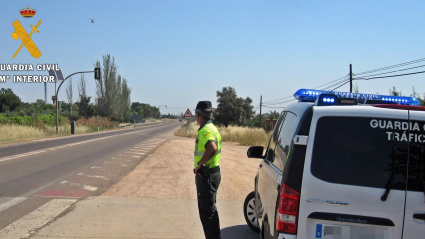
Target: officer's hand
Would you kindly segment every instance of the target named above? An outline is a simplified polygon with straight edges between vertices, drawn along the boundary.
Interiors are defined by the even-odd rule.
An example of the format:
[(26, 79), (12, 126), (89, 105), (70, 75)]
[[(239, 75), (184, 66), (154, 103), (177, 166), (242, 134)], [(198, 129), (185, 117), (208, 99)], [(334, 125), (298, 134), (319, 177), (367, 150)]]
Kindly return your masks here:
[(198, 174), (198, 170), (202, 167), (198, 165), (194, 170), (194, 174)]

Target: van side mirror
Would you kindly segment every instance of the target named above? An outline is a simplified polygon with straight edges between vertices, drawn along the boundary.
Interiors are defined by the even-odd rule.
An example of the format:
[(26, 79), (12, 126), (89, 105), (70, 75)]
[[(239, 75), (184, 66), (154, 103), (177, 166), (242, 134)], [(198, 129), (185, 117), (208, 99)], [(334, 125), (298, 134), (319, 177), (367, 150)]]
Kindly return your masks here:
[(263, 155), (264, 147), (262, 146), (253, 146), (248, 149), (247, 154), (248, 158), (259, 158), (264, 159)]

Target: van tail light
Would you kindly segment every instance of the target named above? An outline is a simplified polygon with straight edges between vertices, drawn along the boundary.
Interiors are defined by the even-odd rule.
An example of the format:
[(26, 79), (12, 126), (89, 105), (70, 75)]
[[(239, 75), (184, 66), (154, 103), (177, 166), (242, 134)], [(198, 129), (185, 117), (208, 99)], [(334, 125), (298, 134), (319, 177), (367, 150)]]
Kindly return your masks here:
[(298, 219), (297, 221), (298, 214), (300, 193), (296, 191), (282, 182), (280, 190), (280, 196), (279, 201), (278, 212), (276, 218), (276, 230), (282, 232), (287, 233), (296, 234), (297, 230), (297, 225)]

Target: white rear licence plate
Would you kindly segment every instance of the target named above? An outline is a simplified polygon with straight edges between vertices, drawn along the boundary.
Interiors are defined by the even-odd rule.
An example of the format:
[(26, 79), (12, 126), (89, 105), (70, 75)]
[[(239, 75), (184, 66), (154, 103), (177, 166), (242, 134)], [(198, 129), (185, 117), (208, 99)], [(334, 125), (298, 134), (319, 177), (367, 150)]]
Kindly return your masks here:
[(388, 234), (387, 229), (381, 226), (347, 226), (343, 225), (321, 224), (316, 224), (316, 238), (327, 239), (365, 239), (363, 238), (372, 239), (388, 239)]

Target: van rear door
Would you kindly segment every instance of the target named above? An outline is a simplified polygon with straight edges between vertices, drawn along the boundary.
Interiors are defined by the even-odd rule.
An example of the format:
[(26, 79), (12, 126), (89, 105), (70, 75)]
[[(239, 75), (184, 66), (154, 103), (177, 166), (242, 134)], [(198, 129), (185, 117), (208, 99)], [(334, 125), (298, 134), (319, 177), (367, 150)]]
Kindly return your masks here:
[(403, 237), (405, 239), (416, 239), (425, 237), (425, 200), (425, 161), (425, 112), (421, 111), (411, 111), (409, 113), (410, 122), (409, 137), (410, 144), (409, 147), (409, 158), (407, 186), (406, 203), (405, 217)]
[(408, 142), (403, 139), (403, 127), (408, 127), (408, 111), (398, 110), (393, 110), (360, 106), (355, 109), (351, 108), (331, 106), (327, 107), (315, 107), (308, 141), (300, 199), (300, 203), (297, 239), (325, 238), (323, 239), (341, 238), (400, 239), (402, 235), (406, 187), (406, 164), (408, 157)]

